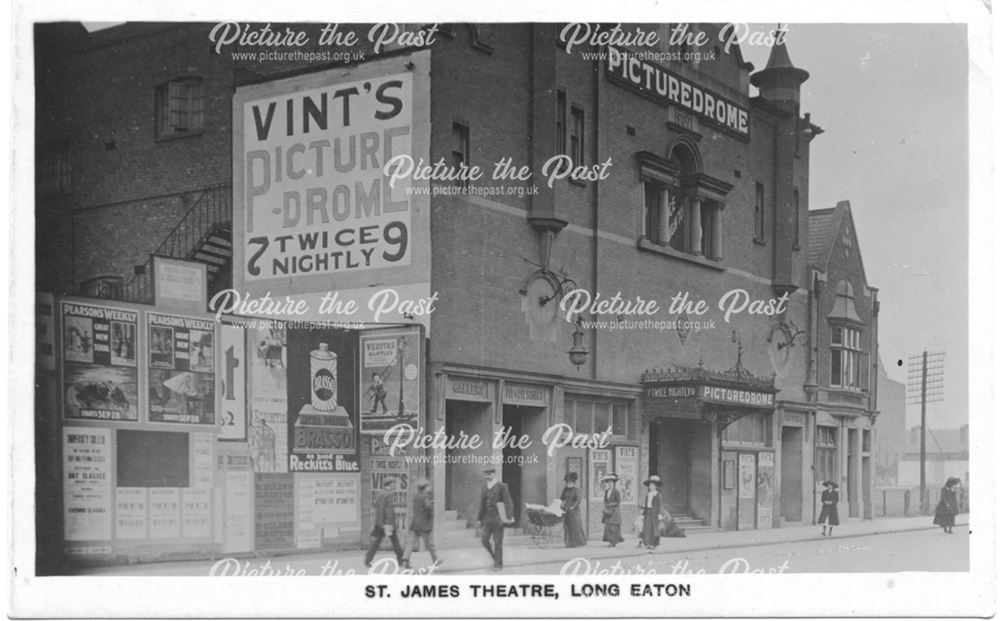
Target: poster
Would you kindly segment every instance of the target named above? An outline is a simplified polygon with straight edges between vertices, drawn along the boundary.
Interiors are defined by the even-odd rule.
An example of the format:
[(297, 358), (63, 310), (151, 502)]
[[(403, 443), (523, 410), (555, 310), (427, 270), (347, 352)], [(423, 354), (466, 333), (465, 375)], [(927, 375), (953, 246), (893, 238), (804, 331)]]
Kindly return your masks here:
[(615, 467), (619, 477), (618, 488), (621, 493), (623, 503), (632, 503), (637, 502), (638, 468), (638, 459), (639, 451), (638, 447), (630, 446), (616, 446)]
[(756, 480), (755, 473), (755, 458), (753, 454), (749, 453), (741, 453), (739, 456), (739, 475), (738, 496), (740, 500), (755, 499), (755, 494)]
[(180, 488), (149, 488), (150, 517), (150, 537), (154, 539), (176, 539), (180, 537)]
[(63, 431), (63, 475), (65, 540), (70, 541), (101, 540), (111, 540), (112, 523), (111, 512), (112, 499), (111, 480), (111, 431), (107, 429), (76, 427), (65, 427)]
[(147, 488), (133, 487), (118, 487), (116, 491), (116, 523), (115, 538), (120, 540), (129, 539), (143, 539), (147, 537)]
[(192, 487), (205, 489), (213, 486), (213, 457), (214, 439), (212, 434), (208, 433), (192, 433), (193, 451), (193, 464), (191, 480)]
[(358, 410), (356, 353), (358, 341), (356, 332), (333, 328), (312, 330), (288, 330), (288, 471), (293, 472), (360, 472), (357, 415)]
[(774, 482), (775, 473), (773, 452), (759, 452), (758, 457), (757, 486), (757, 529), (764, 529), (773, 528)]
[(62, 350), (64, 406), (64, 417), (128, 421), (138, 421), (138, 396), (137, 337), (138, 311), (63, 301), (62, 306)]
[(370, 481), (370, 498), (367, 505), (371, 506), (387, 481), (395, 481), (394, 494), (394, 503), (396, 507), (396, 527), (405, 531), (410, 508), (409, 497), (410, 479), (406, 457), (398, 454), (390, 457), (384, 449), (384, 444), (374, 437), (370, 439), (372, 446)]
[(423, 359), (422, 346), (423, 342), (421, 330), (417, 328), (364, 331), (360, 336), (361, 420), (361, 433), (381, 435), (394, 425), (404, 423), (414, 425), (422, 419), (423, 385), (421, 369)]
[(613, 471), (611, 460), (611, 449), (591, 449), (589, 453), (590, 465), (590, 500), (601, 500), (605, 496), (601, 479), (608, 473)]
[(228, 441), (245, 441), (247, 437), (247, 404), (246, 400), (247, 386), (246, 332), (243, 328), (223, 324), (220, 329), (220, 343), (218, 367), (220, 371), (217, 377), (217, 390), (220, 397), (220, 411), (218, 417), (218, 439)]
[(183, 488), (181, 493), (182, 499), (182, 538), (207, 538), (211, 536), (211, 523), (212, 489), (208, 488), (197, 489), (193, 488)]
[(224, 551), (228, 553), (235, 552), (249, 551), (253, 548), (254, 534), (252, 523), (252, 511), (254, 475), (249, 469), (228, 470), (225, 475), (225, 534)]
[(295, 503), (293, 474), (256, 474), (254, 489), (254, 550), (261, 551), (290, 549), (294, 547), (294, 523)]
[(210, 320), (155, 313), (149, 312), (147, 316), (148, 334), (148, 378), (149, 422), (188, 423), (215, 425), (215, 324)]
[(250, 397), (249, 401), (250, 417), (249, 442), (253, 472), (287, 472), (288, 462), (288, 438), (287, 350), (286, 332), (283, 322), (271, 321), (268, 326), (248, 329), (250, 370)]

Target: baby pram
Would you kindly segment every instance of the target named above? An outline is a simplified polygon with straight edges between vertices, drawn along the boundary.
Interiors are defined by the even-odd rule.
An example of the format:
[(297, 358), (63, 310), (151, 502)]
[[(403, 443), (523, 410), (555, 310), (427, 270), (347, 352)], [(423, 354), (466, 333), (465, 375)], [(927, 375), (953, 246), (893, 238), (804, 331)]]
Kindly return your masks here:
[(563, 513), (559, 500), (555, 500), (548, 507), (541, 505), (525, 503), (527, 522), (525, 527), (530, 537), (529, 544), (534, 547), (546, 547), (552, 544), (552, 527), (562, 522)]

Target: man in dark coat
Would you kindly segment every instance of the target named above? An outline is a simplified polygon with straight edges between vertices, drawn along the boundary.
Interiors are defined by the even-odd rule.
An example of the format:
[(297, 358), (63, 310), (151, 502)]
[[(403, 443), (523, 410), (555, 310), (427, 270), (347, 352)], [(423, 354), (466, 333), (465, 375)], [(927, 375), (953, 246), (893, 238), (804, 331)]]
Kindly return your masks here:
[(404, 567), (410, 568), (410, 559), (413, 553), (417, 551), (421, 538), (424, 542), (425, 547), (430, 554), (432, 561), (435, 565), (440, 564), (441, 560), (437, 556), (433, 540), (434, 504), (430, 480), (422, 479), (416, 483), (417, 492), (412, 498), (412, 515), (410, 529), (409, 548), (404, 558)]
[(479, 513), (477, 518), (480, 531), (482, 545), (489, 551), (493, 561), (493, 571), (500, 571), (503, 567), (503, 542), (505, 526), (513, 523), (513, 504), (507, 486), (497, 480), (495, 467), (487, 467), (484, 471), (486, 482), (482, 491)]
[(370, 545), (365, 558), (365, 566), (370, 568), (373, 559), (384, 537), (388, 536), (392, 544), (398, 562), (401, 566), (404, 562), (402, 550), (395, 527), (396, 520), (395, 515), (395, 491), (396, 481), (394, 477), (389, 477), (384, 480), (382, 489), (378, 494), (373, 504), (372, 521), (374, 525), (370, 535)]

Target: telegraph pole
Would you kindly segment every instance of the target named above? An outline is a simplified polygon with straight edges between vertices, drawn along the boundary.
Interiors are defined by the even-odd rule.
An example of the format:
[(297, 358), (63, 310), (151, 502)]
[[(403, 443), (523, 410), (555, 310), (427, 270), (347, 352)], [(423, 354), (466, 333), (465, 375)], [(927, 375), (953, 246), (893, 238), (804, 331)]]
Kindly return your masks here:
[[(911, 394), (911, 399), (919, 399), (921, 409), (920, 428), (920, 509), (922, 514), (928, 513), (929, 509), (926, 487), (926, 415), (927, 403), (943, 400), (944, 352), (928, 353), (925, 349), (919, 356), (911, 356), (909, 360), (908, 389)], [(917, 401), (911, 400), (911, 405)]]

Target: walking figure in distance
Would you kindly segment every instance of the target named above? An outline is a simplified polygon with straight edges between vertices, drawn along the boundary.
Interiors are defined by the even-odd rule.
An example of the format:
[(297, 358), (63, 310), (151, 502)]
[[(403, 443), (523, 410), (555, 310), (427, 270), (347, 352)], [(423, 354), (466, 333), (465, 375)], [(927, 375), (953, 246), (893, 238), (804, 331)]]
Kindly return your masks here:
[(946, 482), (940, 493), (940, 498), (935, 510), (935, 515), (933, 523), (942, 527), (943, 531), (948, 534), (952, 534), (952, 529), (955, 523), (955, 516), (959, 513), (957, 491), (961, 481), (955, 477), (950, 477)]
[(393, 547), (397, 561), (400, 565), (404, 565), (403, 551), (399, 541), (395, 526), (395, 492), (396, 478), (388, 477), (383, 482), (382, 490), (378, 494), (373, 504), (373, 519), (374, 526), (370, 534), (370, 545), (365, 558), (365, 566), (370, 568), (373, 559), (379, 548), (384, 537), (388, 536)]
[(652, 475), (643, 483), (648, 487), (643, 499), (642, 512), (642, 530), (640, 536), (639, 548), (644, 546), (649, 550), (654, 550), (660, 543), (660, 525), (662, 506), (662, 500), (659, 491), (662, 481), (658, 475)]
[(507, 486), (497, 480), (495, 467), (489, 466), (484, 471), (486, 482), (482, 490), (480, 506), (478, 517), (478, 526), (480, 530), (481, 543), (489, 552), (493, 560), (493, 571), (497, 572), (503, 570), (503, 543), (505, 526), (514, 523), (513, 514), (513, 504)]
[(605, 488), (602, 521), (604, 528), (602, 540), (608, 543), (610, 548), (625, 541), (621, 534), (621, 494), (616, 485), (618, 478), (616, 474), (610, 473), (601, 478)]
[(434, 503), (431, 484), (427, 479), (421, 479), (416, 484), (417, 493), (412, 498), (412, 514), (410, 527), (409, 548), (405, 554), (403, 566), (410, 569), (410, 560), (413, 553), (417, 551), (421, 538), (424, 542), (424, 546), (430, 554), (433, 564), (439, 565), (442, 559), (438, 558), (433, 539)]
[(838, 511), (839, 495), (837, 491), (839, 485), (832, 481), (828, 480), (823, 482), (823, 485), (826, 489), (822, 492), (821, 497), (822, 508), (819, 516), (818, 521), (822, 526), (822, 535), (827, 536), (832, 535), (833, 527), (839, 525), (839, 515)]

